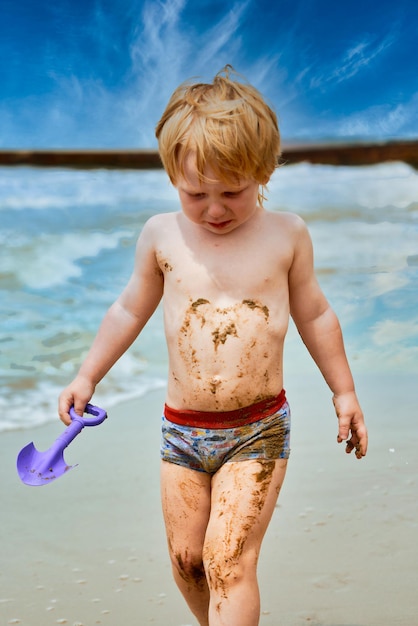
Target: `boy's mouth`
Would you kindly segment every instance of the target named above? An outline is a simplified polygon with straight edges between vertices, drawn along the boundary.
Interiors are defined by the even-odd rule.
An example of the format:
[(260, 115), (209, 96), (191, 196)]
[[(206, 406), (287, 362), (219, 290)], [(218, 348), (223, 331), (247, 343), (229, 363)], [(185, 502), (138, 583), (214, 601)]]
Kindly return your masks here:
[(229, 226), (232, 220), (225, 220), (227, 221), (219, 222), (208, 222), (208, 223), (211, 227), (216, 229), (221, 230)]

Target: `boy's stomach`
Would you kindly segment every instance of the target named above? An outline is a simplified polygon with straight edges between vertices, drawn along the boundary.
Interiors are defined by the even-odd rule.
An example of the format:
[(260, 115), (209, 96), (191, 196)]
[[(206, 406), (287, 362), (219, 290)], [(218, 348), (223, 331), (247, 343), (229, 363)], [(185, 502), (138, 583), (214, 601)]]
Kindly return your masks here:
[(180, 315), (178, 311), (166, 311), (165, 326), (169, 357), (169, 369), (167, 403), (171, 408), (205, 411), (228, 411), (247, 406), (280, 393), (283, 381), (282, 367), (283, 357), (283, 345), (288, 323), (288, 310), (286, 306), (276, 308), (274, 315), (270, 315), (270, 309), (261, 302), (254, 300), (243, 300), (225, 307), (214, 305), (204, 298), (194, 300)]
[(202, 411), (230, 411), (249, 406), (257, 402), (277, 396), (283, 387), (282, 378), (279, 372), (270, 373), (268, 382), (264, 376), (265, 371), (257, 377), (237, 376), (232, 375), (227, 377), (221, 375), (205, 376), (198, 378), (191, 375), (181, 381), (174, 370), (168, 380), (167, 396), (166, 401), (167, 405), (175, 409)]
[(282, 369), (283, 357), (282, 342), (255, 341), (243, 342), (238, 336), (230, 339), (229, 345), (224, 345), (215, 353), (209, 344), (201, 343), (197, 346), (191, 344), (186, 351), (184, 344), (181, 349), (169, 349), (169, 370), (167, 396), (167, 404), (173, 408), (206, 411), (228, 411), (247, 406), (279, 394), (283, 386), (283, 374)]

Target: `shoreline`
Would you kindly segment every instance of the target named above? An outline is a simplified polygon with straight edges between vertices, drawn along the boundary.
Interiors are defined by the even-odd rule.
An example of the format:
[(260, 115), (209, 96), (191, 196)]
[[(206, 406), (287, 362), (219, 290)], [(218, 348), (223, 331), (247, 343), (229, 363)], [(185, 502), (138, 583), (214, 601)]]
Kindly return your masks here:
[[(260, 626), (412, 626), (418, 612), (416, 535), (418, 524), (416, 506), (418, 463), (416, 455), (418, 436), (412, 426), (418, 398), (413, 375), (357, 375), (357, 388), (369, 428), (371, 444), (368, 456), (359, 462), (336, 444), (336, 427), (330, 394), (318, 373), (307, 376), (288, 376), (286, 388), (292, 409), (292, 449), (287, 476), (261, 552), (259, 571), (262, 606)], [(46, 450), (64, 426), (59, 422), (28, 430), (5, 432), (0, 438), (2, 516), (0, 617), (3, 623), (29, 626), (76, 625), (140, 626), (151, 623), (161, 626), (197, 626), (172, 580), (159, 499), (159, 421), (165, 394), (160, 389), (134, 401), (125, 402), (109, 410), (109, 419), (95, 429), (85, 429), (64, 453), (66, 462), (80, 466), (42, 489), (24, 486), (17, 477), (15, 463), (18, 450), (32, 439), (38, 450)], [(392, 400), (392, 388), (397, 394), (396, 404)]]

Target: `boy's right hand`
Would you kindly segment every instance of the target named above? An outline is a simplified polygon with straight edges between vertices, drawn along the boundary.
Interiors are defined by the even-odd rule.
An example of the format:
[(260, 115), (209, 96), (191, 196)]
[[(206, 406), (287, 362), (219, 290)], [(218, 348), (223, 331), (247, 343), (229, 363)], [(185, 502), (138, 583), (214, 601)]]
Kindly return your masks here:
[(93, 395), (96, 386), (88, 380), (80, 376), (78, 376), (61, 393), (59, 397), (58, 410), (60, 418), (67, 427), (71, 422), (71, 418), (69, 414), (70, 407), (74, 406), (75, 412), (80, 415), (83, 416), (85, 408)]

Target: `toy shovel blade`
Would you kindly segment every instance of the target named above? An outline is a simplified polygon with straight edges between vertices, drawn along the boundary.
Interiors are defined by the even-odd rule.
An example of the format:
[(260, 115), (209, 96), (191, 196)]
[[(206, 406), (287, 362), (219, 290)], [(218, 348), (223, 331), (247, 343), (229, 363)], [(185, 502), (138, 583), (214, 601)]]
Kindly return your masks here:
[(17, 468), (18, 474), (23, 483), (32, 486), (41, 486), (50, 483), (77, 465), (69, 466), (65, 461), (63, 455), (63, 451), (80, 432), (86, 426), (93, 426), (102, 423), (107, 416), (106, 412), (98, 407), (88, 404), (85, 409), (86, 412), (93, 416), (93, 419), (85, 418), (77, 415), (72, 407), (70, 410), (70, 414), (72, 421), (65, 431), (58, 437), (50, 448), (43, 452), (39, 452), (31, 442), (21, 450), (17, 458)]
[(63, 457), (63, 450), (55, 449), (54, 451), (54, 446), (44, 452), (39, 452), (35, 447), (33, 443), (30, 443), (21, 450), (18, 456), (17, 463), (18, 474), (21, 480), (26, 484), (32, 486), (41, 486), (51, 482), (77, 465), (68, 466)]

